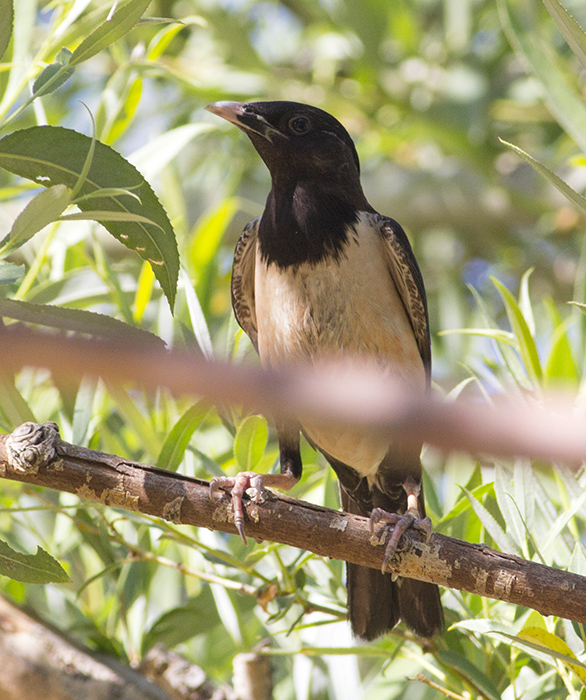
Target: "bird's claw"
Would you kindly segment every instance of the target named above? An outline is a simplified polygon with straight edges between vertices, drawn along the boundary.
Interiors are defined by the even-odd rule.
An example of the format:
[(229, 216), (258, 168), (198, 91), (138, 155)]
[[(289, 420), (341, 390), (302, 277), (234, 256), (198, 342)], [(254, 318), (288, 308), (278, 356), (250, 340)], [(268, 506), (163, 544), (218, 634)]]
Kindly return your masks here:
[(381, 522), (394, 526), (391, 536), (386, 546), (381, 572), (384, 574), (390, 561), (396, 553), (398, 544), (402, 536), (408, 529), (412, 528), (423, 532), (425, 537), (425, 541), (428, 542), (432, 534), (432, 527), (430, 517), (420, 518), (418, 512), (409, 510), (402, 515), (394, 513), (390, 513), (380, 508), (374, 508), (371, 514), (369, 524), (370, 532), (374, 535), (375, 525)]
[(234, 524), (244, 544), (247, 544), (244, 525), (244, 519), (243, 496), (251, 487), (255, 492), (251, 499), (256, 502), (259, 501), (264, 487), (263, 482), (263, 476), (254, 472), (240, 472), (234, 477), (225, 477), (227, 476), (214, 477), (210, 482), (210, 498), (214, 503), (218, 500), (217, 495), (219, 491), (229, 491), (231, 494), (234, 522)]

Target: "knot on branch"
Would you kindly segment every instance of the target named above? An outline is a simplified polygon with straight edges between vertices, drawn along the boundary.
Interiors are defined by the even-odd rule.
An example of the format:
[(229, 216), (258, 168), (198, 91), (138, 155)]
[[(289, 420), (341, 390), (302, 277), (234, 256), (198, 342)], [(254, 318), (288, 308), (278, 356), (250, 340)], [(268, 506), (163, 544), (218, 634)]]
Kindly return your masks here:
[(59, 430), (57, 424), (53, 422), (48, 422), (41, 424), (30, 422), (26, 422), (15, 429), (6, 441), (6, 450), (10, 466), (17, 471), (33, 474), (37, 474), (40, 468), (58, 459), (57, 445), (60, 441)]

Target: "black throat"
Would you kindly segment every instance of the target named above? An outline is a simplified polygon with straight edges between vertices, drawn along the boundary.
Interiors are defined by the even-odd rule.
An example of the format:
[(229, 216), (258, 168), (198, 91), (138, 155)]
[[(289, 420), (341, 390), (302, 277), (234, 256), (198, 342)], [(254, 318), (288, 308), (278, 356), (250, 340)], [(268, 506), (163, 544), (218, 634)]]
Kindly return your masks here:
[(304, 183), (276, 183), (273, 179), (273, 185), (259, 226), (258, 235), (262, 260), (269, 264), (273, 263), (282, 268), (306, 263), (318, 263), (330, 257), (336, 259), (341, 255), (353, 227), (357, 223), (360, 211), (372, 211), (360, 189), (350, 192), (312, 182)]

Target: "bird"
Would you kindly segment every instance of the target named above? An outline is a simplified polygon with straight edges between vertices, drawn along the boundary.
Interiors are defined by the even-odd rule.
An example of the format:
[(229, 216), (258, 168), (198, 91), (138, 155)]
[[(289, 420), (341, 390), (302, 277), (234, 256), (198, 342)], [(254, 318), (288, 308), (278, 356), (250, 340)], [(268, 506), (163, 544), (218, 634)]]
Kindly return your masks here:
[[(222, 101), (207, 105), (206, 109), (244, 131), (270, 172), (271, 185), (264, 211), (244, 228), (235, 249), (231, 285), (232, 306), (238, 323), (251, 340), (263, 367), (274, 368), (331, 359), (367, 361), (399, 378), (414, 393), (425, 394), (430, 391), (431, 349), (427, 302), (422, 276), (406, 233), (394, 219), (380, 215), (368, 202), (362, 188), (357, 148), (345, 127), (331, 114), (315, 106), (288, 101), (257, 101), (245, 103)], [(444, 630), (444, 616), (437, 585), (392, 575), (385, 569), (406, 529), (416, 528), (431, 536), (431, 521), (426, 517), (422, 486), (421, 445), (401, 445), (400, 437), (380, 436), (361, 428), (343, 430), (307, 420), (276, 424), (280, 458), (280, 473), (262, 475), (244, 471), (234, 477), (215, 477), (209, 486), (212, 500), (222, 491), (231, 491), (235, 525), (246, 543), (242, 499), (246, 490), (252, 487), (258, 495), (266, 485), (288, 490), (301, 478), (300, 434), (323, 455), (337, 474), (343, 510), (370, 518), (371, 532), (380, 522), (395, 525), (386, 548), (382, 571), (347, 563), (348, 615), (354, 636), (370, 641), (392, 630), (400, 620), (418, 637), (430, 639)]]

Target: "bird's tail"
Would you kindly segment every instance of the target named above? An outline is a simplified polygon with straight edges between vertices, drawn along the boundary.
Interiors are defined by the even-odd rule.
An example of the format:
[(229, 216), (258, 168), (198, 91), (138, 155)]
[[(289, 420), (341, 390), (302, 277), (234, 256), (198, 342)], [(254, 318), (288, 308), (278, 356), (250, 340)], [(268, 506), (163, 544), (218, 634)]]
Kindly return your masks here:
[[(412, 579), (402, 578), (393, 581), (390, 574), (382, 574), (379, 570), (348, 563), (347, 570), (348, 605), (349, 617), (354, 634), (366, 640), (371, 640), (388, 632), (401, 620), (417, 635), (424, 638), (430, 638), (444, 629), (444, 617), (437, 585)], [(370, 513), (363, 503), (355, 502), (342, 486), (341, 491), (342, 507), (348, 512), (369, 517)], [(375, 499), (376, 505), (390, 512), (398, 512), (402, 503), (396, 503), (385, 494), (378, 492)], [(422, 494), (419, 499), (422, 518), (424, 515)]]

